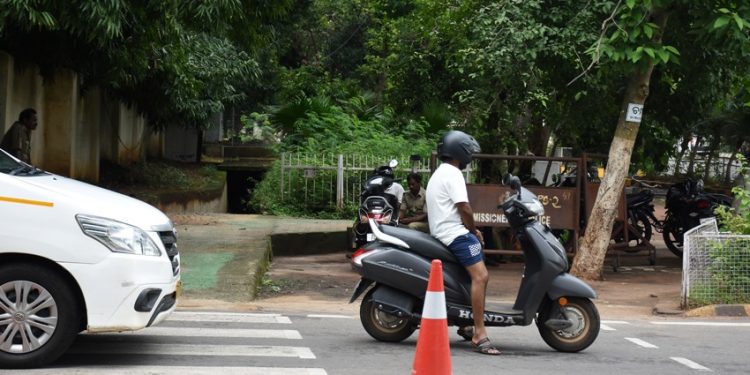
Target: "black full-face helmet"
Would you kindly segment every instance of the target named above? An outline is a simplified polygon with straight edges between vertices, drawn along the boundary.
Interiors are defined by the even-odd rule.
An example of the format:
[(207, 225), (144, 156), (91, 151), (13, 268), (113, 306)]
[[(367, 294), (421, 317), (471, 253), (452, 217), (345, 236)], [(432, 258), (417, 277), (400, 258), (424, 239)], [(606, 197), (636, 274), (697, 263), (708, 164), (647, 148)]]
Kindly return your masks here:
[(437, 152), (440, 159), (445, 157), (459, 161), (459, 168), (463, 170), (471, 161), (474, 154), (481, 152), (481, 149), (477, 141), (471, 136), (461, 131), (452, 130), (445, 134), (438, 143)]
[(375, 171), (375, 174), (380, 176), (393, 178), (394, 174), (393, 168), (389, 166), (380, 166), (382, 167), (378, 167)]

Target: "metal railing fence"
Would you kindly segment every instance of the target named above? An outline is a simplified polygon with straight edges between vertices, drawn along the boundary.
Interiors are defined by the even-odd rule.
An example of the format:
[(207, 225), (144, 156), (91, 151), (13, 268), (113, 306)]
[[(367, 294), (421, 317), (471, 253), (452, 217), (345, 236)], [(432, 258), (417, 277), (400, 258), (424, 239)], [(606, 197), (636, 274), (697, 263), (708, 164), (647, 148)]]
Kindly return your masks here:
[(301, 204), (310, 208), (320, 207), (341, 209), (348, 205), (358, 205), (363, 184), (373, 173), (376, 168), (387, 164), (395, 158), (400, 164), (394, 169), (396, 180), (407, 189), (406, 176), (412, 172), (420, 173), (423, 179), (423, 186), (425, 186), (430, 173), (429, 164), (429, 158), (424, 158), (418, 162), (412, 162), (409, 155), (367, 155), (319, 154), (297, 153), (282, 153), (280, 159), (280, 192), (282, 200), (301, 200)]

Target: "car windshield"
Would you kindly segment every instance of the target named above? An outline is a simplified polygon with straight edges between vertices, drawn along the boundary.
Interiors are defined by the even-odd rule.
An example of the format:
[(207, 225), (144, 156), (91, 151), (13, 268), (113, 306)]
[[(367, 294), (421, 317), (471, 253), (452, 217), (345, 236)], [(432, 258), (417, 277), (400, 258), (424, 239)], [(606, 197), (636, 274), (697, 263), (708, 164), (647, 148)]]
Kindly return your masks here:
[(16, 160), (4, 151), (0, 149), (0, 173), (23, 176), (29, 176), (41, 174), (46, 173), (40, 169), (27, 164)]

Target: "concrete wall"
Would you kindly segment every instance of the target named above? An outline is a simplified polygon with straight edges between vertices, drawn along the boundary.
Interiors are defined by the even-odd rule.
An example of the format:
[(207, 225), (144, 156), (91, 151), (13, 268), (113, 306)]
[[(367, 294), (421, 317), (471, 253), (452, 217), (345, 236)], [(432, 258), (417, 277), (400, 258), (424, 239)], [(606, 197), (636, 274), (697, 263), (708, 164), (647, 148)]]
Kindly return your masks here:
[(147, 153), (152, 156), (162, 156), (164, 140), (161, 134), (151, 134), (144, 117), (132, 108), (109, 98), (104, 91), (94, 87), (82, 91), (77, 73), (69, 70), (57, 70), (51, 79), (46, 80), (40, 76), (35, 65), (20, 62), (0, 50), (0, 130), (3, 135), (17, 119), (22, 110), (30, 107), (36, 109), (39, 121), (38, 127), (32, 134), (32, 164), (58, 174), (92, 182), (99, 181), (99, 159), (105, 159), (117, 164), (127, 165), (143, 160)]
[(182, 126), (174, 125), (166, 126), (164, 133), (165, 142), (164, 143), (164, 158), (172, 160), (186, 162), (194, 162), (198, 160), (197, 150), (198, 138), (198, 131), (194, 128), (186, 128)]

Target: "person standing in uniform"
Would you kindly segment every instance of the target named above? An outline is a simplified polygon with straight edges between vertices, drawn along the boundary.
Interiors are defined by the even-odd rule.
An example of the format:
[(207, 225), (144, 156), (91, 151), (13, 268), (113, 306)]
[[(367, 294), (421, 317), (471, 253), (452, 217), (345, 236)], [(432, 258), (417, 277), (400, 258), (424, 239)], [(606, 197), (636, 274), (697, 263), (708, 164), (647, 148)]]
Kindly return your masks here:
[(482, 248), (483, 240), (482, 233), (476, 228), (471, 207), (469, 203), (465, 180), (461, 171), (472, 161), (472, 155), (481, 151), (479, 145), (473, 137), (460, 131), (448, 131), (438, 143), (437, 154), (443, 163), (435, 170), (428, 183), (426, 193), (428, 220), (431, 234), (450, 249), (457, 259), (467, 270), (471, 279), (471, 303), (474, 322), (473, 335), (470, 327), (459, 328), (465, 334), (472, 335), (472, 344), (481, 354), (497, 355), (501, 353), (489, 340), (484, 322), (485, 297), (489, 276), (484, 260)]
[(38, 125), (37, 112), (32, 108), (27, 108), (20, 113), (18, 121), (14, 123), (4, 136), (0, 144), (0, 148), (4, 150), (27, 164), (31, 164), (31, 132), (36, 129)]

